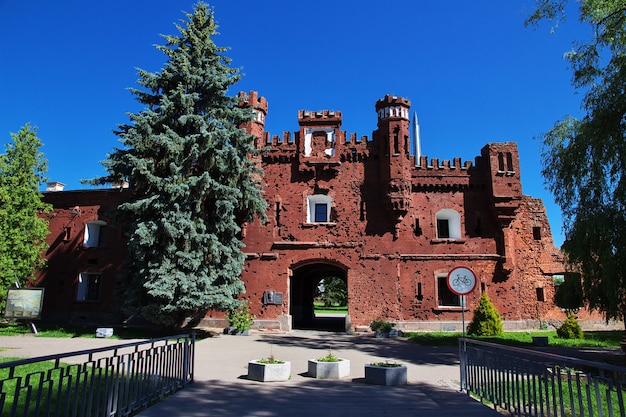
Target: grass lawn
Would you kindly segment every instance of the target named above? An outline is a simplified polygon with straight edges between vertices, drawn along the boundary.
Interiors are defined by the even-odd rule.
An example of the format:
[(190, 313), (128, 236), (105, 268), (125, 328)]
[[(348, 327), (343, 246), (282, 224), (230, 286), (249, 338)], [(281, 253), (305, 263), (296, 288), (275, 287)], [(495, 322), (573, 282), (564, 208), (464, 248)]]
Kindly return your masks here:
[(314, 314), (348, 314), (348, 306), (341, 306), (337, 305), (329, 306), (324, 306), (323, 302), (315, 301), (314, 304)]
[[(564, 339), (558, 338), (555, 331), (512, 332), (506, 332), (502, 335), (489, 337), (470, 337), (479, 340), (511, 346), (526, 347), (532, 345), (532, 336), (549, 336), (549, 346), (568, 347), (608, 347), (619, 348), (624, 331), (618, 330), (610, 331), (590, 331), (584, 332), (584, 339)], [(432, 346), (454, 346), (458, 345), (458, 338), (463, 336), (461, 332), (405, 332), (404, 336), (419, 345)]]
[[(38, 337), (79, 338), (95, 338), (97, 326), (66, 326), (43, 324), (36, 323)], [(158, 328), (114, 328), (114, 332), (111, 339), (117, 339), (121, 340), (130, 339), (147, 339), (163, 337), (188, 332), (185, 330), (170, 330)], [(32, 333), (26, 325), (19, 323), (0, 324), (0, 336), (14, 336)]]

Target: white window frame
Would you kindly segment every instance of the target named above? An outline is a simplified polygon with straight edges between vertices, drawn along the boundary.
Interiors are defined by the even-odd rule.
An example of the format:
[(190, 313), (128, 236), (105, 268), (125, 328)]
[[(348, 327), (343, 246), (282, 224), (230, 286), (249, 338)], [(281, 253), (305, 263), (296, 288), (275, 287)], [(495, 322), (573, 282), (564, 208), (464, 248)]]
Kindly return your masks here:
[[(330, 196), (321, 194), (316, 194), (307, 197), (307, 214), (306, 223), (330, 223), (330, 216), (332, 199)], [(326, 218), (324, 222), (315, 221), (316, 207), (317, 204), (326, 204)]]
[(101, 228), (107, 225), (105, 221), (98, 220), (86, 222), (85, 226), (83, 246), (88, 247), (98, 247), (102, 246), (101, 237)]
[[(76, 295), (76, 300), (82, 302), (87, 302), (98, 301), (100, 298), (100, 289), (102, 277), (101, 273), (97, 272), (83, 272), (79, 274), (78, 279)], [(97, 295), (96, 298), (88, 298), (90, 291), (92, 283), (91, 278), (92, 276), (96, 276), (98, 281), (97, 285), (98, 285)]]
[(335, 140), (334, 133), (334, 129), (314, 128), (306, 128), (305, 131), (304, 152), (304, 156), (307, 157), (311, 156), (312, 150), (312, 137), (315, 132), (324, 132), (326, 135), (326, 143), (328, 147), (324, 149), (324, 153), (328, 156), (334, 156), (335, 152), (334, 145)]
[(449, 236), (444, 238), (439, 237), (439, 230), (436, 230), (438, 240), (439, 239), (461, 239), (461, 227), (460, 214), (456, 211), (452, 209), (442, 209), (436, 213), (436, 224), (438, 224), (439, 220), (447, 220), (448, 224), (448, 228)]

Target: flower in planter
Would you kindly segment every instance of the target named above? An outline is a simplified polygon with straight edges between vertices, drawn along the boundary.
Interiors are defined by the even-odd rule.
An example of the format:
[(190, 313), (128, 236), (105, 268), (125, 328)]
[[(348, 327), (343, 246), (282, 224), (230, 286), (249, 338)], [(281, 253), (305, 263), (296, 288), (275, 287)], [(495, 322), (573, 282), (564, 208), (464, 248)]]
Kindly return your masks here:
[(330, 352), (325, 356), (314, 359), (310, 359), (308, 362), (308, 374), (314, 378), (327, 379), (337, 379), (349, 376), (350, 372), (350, 361), (346, 359), (340, 358)]
[(278, 360), (272, 354), (269, 357), (248, 362), (248, 379), (264, 382), (281, 381), (288, 381), (291, 377), (291, 363), (288, 361)]
[(336, 357), (336, 356), (331, 353), (333, 352), (329, 352), (326, 356), (320, 357), (316, 359), (319, 362), (336, 362), (343, 361), (344, 359)]
[(284, 361), (277, 359), (272, 355), (268, 356), (270, 357), (259, 359), (256, 361), (257, 363), (266, 364), (280, 364), (284, 363)]
[(370, 366), (381, 367), (393, 368), (394, 367), (400, 367), (404, 365), (402, 364), (397, 362), (385, 361), (383, 362), (373, 362), (369, 364)]
[(407, 382), (407, 367), (401, 363), (388, 361), (382, 362), (375, 362), (365, 365), (365, 382), (370, 384), (383, 385), (405, 385)]

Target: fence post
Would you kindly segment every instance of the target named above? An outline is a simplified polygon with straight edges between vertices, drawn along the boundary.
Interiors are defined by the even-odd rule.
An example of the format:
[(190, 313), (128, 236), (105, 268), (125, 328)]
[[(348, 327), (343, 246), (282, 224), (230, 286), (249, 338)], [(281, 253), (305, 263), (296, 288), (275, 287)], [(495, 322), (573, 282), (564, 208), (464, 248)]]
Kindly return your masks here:
[(467, 391), (467, 367), (466, 369), (467, 361), (466, 346), (464, 338), (459, 338), (459, 347), (460, 369), (460, 382), (462, 391)]

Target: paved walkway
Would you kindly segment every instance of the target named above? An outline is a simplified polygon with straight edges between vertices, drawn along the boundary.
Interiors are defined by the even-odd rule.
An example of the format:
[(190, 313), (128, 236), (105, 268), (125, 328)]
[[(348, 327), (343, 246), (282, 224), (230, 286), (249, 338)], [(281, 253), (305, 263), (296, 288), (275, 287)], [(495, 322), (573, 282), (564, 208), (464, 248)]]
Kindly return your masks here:
[[(222, 335), (197, 341), (194, 383), (141, 413), (141, 417), (209, 416), (228, 417), (286, 417), (412, 416), (473, 417), (502, 416), (492, 409), (472, 399), (459, 391), (458, 349), (454, 347), (420, 347), (401, 339), (376, 339), (369, 335), (349, 335), (338, 333), (307, 331), (293, 331), (288, 333), (268, 332), (254, 332), (249, 336), (230, 336)], [(67, 352), (125, 343), (126, 341), (103, 339), (50, 339), (26, 336), (22, 337), (0, 337), (0, 348), (10, 348), (0, 352), (1, 356), (25, 357)], [(384, 360), (400, 361), (408, 366), (408, 382), (407, 386), (387, 387), (364, 384), (364, 363)], [(292, 362), (292, 379), (284, 382), (261, 383), (247, 379), (247, 361), (252, 360), (271, 356)], [(307, 360), (326, 355), (329, 351), (351, 361), (351, 377), (340, 380), (318, 380), (307, 376)]]

